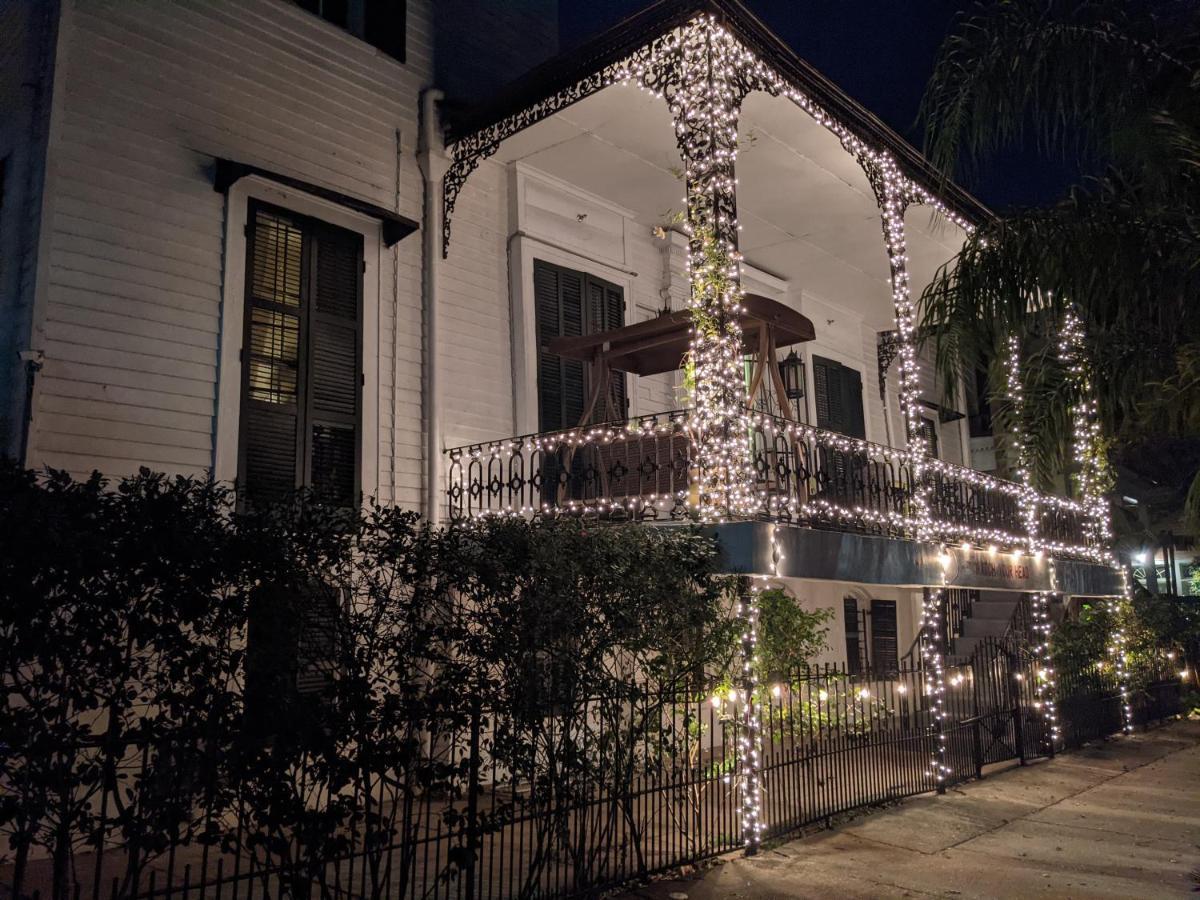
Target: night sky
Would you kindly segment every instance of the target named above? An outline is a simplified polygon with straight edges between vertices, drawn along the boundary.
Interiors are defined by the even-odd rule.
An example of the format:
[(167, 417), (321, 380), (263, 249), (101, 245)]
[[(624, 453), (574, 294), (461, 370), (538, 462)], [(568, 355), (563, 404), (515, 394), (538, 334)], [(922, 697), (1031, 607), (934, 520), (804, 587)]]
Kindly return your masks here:
[[(747, 0), (746, 5), (799, 54), (919, 149), (922, 144), (922, 130), (916, 120), (920, 100), (939, 47), (957, 11), (969, 5), (966, 0)], [(1064, 161), (1040, 159), (1034, 151), (1016, 149), (986, 164), (975, 179), (959, 181), (995, 211), (1052, 201), (1063, 193), (1075, 173)], [(564, 51), (648, 5), (648, 0), (560, 0), (560, 34)]]

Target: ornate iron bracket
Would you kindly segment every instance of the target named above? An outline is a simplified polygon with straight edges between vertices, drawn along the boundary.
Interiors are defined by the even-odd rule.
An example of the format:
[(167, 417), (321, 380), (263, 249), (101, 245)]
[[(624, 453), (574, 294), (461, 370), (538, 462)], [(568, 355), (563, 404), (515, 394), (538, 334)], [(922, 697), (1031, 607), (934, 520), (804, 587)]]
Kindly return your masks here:
[(442, 256), (447, 257), (451, 233), (451, 220), (457, 199), (470, 174), (486, 159), (495, 154), (504, 140), (520, 132), (615, 83), (629, 81), (660, 95), (665, 95), (677, 88), (680, 81), (680, 64), (678, 31), (661, 36), (633, 53), (630, 57), (604, 67), (576, 82), (569, 87), (456, 141), (451, 149), (452, 161), (443, 180)]

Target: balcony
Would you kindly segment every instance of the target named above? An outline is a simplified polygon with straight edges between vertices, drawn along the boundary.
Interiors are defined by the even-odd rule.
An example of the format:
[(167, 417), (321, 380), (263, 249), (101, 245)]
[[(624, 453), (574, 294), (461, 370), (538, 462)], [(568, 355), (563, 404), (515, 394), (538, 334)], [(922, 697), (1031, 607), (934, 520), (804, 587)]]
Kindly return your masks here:
[[(818, 529), (1008, 551), (1030, 548), (1030, 524), (1036, 528), (1038, 541), (1051, 555), (1066, 559), (1096, 560), (1102, 552), (1092, 539), (1086, 514), (1075, 501), (1035, 492), (1016, 483), (928, 457), (920, 462), (920, 476), (911, 453), (834, 433), (773, 415), (755, 414), (752, 419), (751, 456), (759, 507), (752, 519)], [(455, 522), (483, 515), (580, 515), (608, 521), (688, 521), (696, 518), (698, 470), (687, 410), (680, 410), (619, 422), (469, 445), (448, 450), (448, 514)]]

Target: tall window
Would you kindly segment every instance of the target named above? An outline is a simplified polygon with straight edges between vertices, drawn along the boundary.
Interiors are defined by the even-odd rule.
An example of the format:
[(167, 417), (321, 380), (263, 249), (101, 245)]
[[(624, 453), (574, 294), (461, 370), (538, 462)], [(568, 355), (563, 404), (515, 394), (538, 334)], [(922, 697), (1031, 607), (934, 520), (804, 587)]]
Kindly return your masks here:
[(818, 427), (852, 437), (865, 438), (865, 427), (863, 407), (861, 377), (858, 371), (831, 360), (813, 356), (814, 390)]
[(252, 501), (280, 500), (299, 487), (309, 487), (325, 501), (348, 506), (358, 504), (360, 485), (361, 375), (361, 323), (363, 248), (361, 235), (302, 216), (256, 203), (251, 205), (249, 223), (239, 478), (241, 488)]
[[(538, 350), (538, 380), (539, 430), (548, 431), (570, 428), (580, 424), (592, 395), (591, 374), (582, 361), (565, 359), (549, 351), (548, 345), (553, 338), (597, 333), (622, 326), (624, 322), (624, 299), (621, 287), (581, 272), (534, 260), (534, 292)], [(605, 396), (597, 399), (588, 418), (592, 421), (626, 417), (628, 406), (624, 373), (613, 373)]]
[(864, 635), (862, 631), (857, 599), (852, 596), (845, 596), (843, 602), (843, 612), (846, 655), (846, 668), (847, 674), (854, 675), (862, 674), (866, 664), (864, 648)]
[(897, 607), (896, 601), (871, 599), (871, 657), (874, 674), (881, 677), (895, 677), (899, 669), (898, 644)]
[(298, 5), (376, 47), (399, 61), (405, 61), (406, 0), (294, 0)]

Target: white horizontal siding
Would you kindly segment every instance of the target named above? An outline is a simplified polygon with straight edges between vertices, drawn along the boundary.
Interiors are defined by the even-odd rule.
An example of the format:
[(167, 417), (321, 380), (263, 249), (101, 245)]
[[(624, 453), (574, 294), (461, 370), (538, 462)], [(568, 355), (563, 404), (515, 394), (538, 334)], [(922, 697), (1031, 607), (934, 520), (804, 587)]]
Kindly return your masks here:
[(512, 348), (506, 245), (508, 230), (508, 174), (504, 167), (489, 160), (473, 173), (454, 210), (452, 246), (442, 274), (441, 388), (444, 446), (449, 447), (510, 436), (513, 430)]
[[(432, 71), (429, 4), (408, 2), (408, 62), (399, 62), (283, 0), (197, 0), (167, 4), (110, 0), (66, 0), (67, 40), (65, 89), (58, 98), (60, 123), (51, 159), (54, 172), (48, 298), (37, 336), (47, 356), (38, 391), (34, 464), (62, 465), (76, 473), (126, 474), (141, 465), (192, 474), (211, 468), (217, 379), (219, 359), (226, 201), (212, 189), (213, 157), (227, 157), (306, 180), (391, 208), (417, 220), (421, 215), (421, 184), (415, 158), (418, 98)], [(379, 321), (364, 323), (367, 352), (379, 354), (379, 499), (416, 505), (421, 493), (420, 386), (421, 382), (420, 239), (415, 236), (381, 253)], [(402, 152), (397, 186), (397, 130)]]

